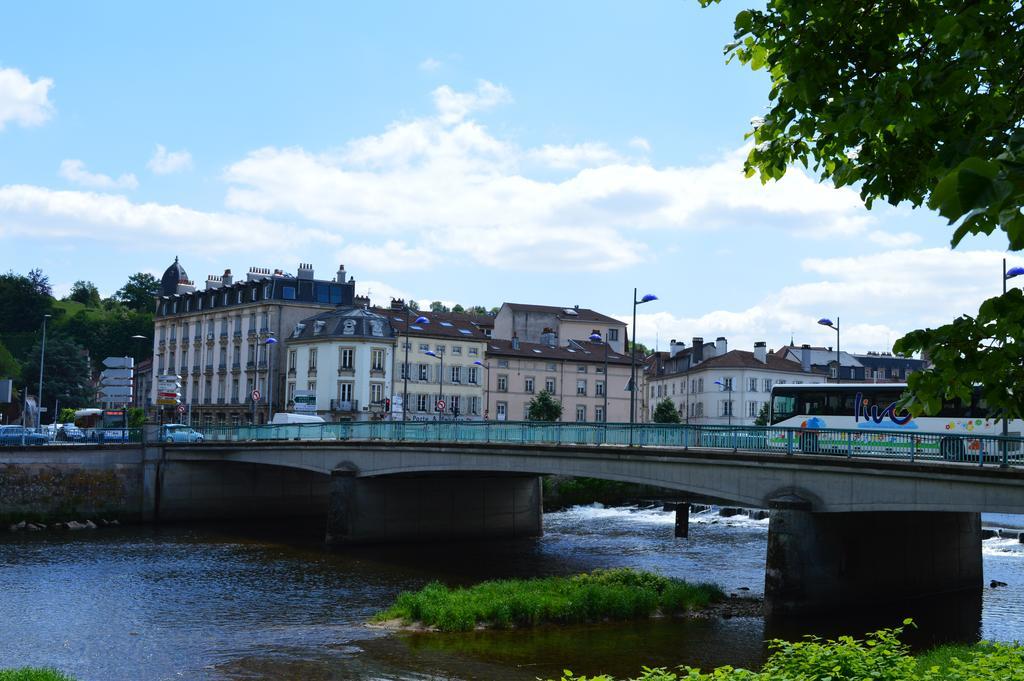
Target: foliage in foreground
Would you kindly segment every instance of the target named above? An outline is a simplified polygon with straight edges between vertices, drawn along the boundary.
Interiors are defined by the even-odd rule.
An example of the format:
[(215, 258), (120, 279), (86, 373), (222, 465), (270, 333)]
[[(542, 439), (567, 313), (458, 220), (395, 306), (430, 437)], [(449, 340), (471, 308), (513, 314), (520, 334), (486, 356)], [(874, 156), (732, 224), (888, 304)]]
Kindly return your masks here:
[[(769, 643), (771, 655), (759, 672), (726, 666), (707, 672), (685, 666), (672, 670), (664, 668), (644, 668), (641, 674), (630, 681), (811, 681), (1024, 681), (1024, 647), (993, 643), (983, 643), (973, 646), (944, 646), (915, 659), (899, 638), (903, 628), (896, 628), (870, 633), (864, 641), (845, 636), (832, 641), (810, 636), (799, 642), (775, 640)], [(615, 681), (611, 676), (577, 676), (567, 669), (559, 681)]]
[(721, 588), (711, 584), (694, 584), (653, 574), (626, 569), (599, 570), (570, 577), (554, 577), (525, 580), (499, 580), (485, 582), (472, 587), (451, 589), (437, 582), (430, 583), (418, 592), (402, 592), (393, 606), (375, 616), (375, 622), (399, 619), (406, 623), (418, 622), (445, 631), (468, 631), (481, 624), (502, 628), (550, 623), (580, 623), (607, 620), (624, 620), (650, 617), (656, 613), (673, 614), (699, 609), (723, 598)]
[(50, 668), (32, 668), (24, 667), (15, 669), (0, 669), (0, 681), (75, 681), (72, 677), (68, 676), (57, 670)]

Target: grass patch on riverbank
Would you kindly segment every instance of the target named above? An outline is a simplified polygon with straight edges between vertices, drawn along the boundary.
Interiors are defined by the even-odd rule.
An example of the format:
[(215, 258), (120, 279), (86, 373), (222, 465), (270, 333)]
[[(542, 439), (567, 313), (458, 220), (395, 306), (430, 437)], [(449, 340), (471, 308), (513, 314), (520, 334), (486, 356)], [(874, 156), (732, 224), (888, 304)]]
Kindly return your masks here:
[(0, 681), (75, 681), (72, 677), (66, 675), (56, 669), (48, 668), (31, 668), (25, 667), (14, 669), (0, 669)]
[(724, 598), (722, 590), (714, 584), (694, 584), (653, 574), (626, 569), (599, 570), (570, 577), (554, 577), (524, 580), (500, 580), (484, 582), (473, 587), (451, 589), (435, 581), (417, 592), (402, 592), (393, 606), (373, 617), (374, 622), (400, 620), (406, 624), (417, 623), (444, 631), (468, 631), (480, 625), (503, 628), (551, 623), (565, 624), (645, 618), (659, 613), (668, 615), (701, 609)]
[[(861, 681), (869, 679), (875, 681), (1024, 681), (1024, 646), (984, 642), (974, 645), (955, 645), (943, 646), (914, 657), (900, 639), (902, 628), (875, 631), (863, 640), (846, 637), (830, 640), (808, 637), (798, 642), (776, 640), (769, 643), (771, 655), (759, 671), (721, 667), (706, 673), (691, 667), (643, 669), (641, 674), (628, 681), (794, 681), (798, 680)], [(566, 669), (558, 681), (616, 681), (608, 675), (579, 676)]]

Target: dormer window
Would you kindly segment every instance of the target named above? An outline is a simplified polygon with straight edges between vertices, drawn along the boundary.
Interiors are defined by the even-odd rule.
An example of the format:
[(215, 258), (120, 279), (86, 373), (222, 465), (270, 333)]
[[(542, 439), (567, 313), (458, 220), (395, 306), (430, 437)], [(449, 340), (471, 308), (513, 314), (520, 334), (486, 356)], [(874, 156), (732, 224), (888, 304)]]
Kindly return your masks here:
[(297, 337), (301, 335), (305, 328), (305, 324), (301, 323), (297, 323), (294, 328), (293, 337)]
[(326, 321), (318, 320), (314, 324), (314, 329), (313, 331), (314, 335), (320, 335), (326, 325)]

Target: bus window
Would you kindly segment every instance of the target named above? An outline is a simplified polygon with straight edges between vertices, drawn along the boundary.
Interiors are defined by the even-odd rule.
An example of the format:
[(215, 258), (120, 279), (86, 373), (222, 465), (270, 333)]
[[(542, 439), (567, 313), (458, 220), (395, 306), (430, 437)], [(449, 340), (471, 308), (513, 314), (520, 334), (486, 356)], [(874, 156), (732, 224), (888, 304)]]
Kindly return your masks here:
[(828, 413), (827, 402), (827, 393), (810, 393), (804, 395), (804, 407), (801, 413), (809, 415), (825, 415)]
[(796, 398), (789, 395), (783, 395), (775, 394), (772, 400), (772, 415), (771, 422), (776, 423), (796, 415)]

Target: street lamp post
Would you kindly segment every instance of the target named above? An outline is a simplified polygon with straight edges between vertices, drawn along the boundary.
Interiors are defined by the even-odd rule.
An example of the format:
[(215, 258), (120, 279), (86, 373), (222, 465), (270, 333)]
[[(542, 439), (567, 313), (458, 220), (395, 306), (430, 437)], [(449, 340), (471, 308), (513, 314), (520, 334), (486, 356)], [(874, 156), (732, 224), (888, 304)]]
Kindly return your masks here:
[(657, 296), (650, 294), (646, 294), (641, 298), (637, 300), (637, 289), (634, 287), (633, 301), (632, 330), (633, 336), (631, 351), (631, 368), (630, 391), (630, 446), (633, 446), (633, 427), (635, 420), (636, 377), (636, 306), (657, 300)]
[(837, 317), (834, 324), (829, 318), (823, 318), (818, 320), (818, 324), (832, 328), (837, 333), (836, 350), (836, 357), (837, 365), (836, 382), (841, 383), (841, 370), (840, 347), (840, 330), (839, 317)]
[(602, 344), (604, 348), (604, 378), (603, 401), (603, 422), (607, 423), (608, 417), (608, 393), (610, 386), (610, 381), (608, 373), (608, 343), (603, 341), (603, 339), (599, 332), (595, 331), (588, 338), (593, 342)]
[[(443, 398), (443, 361), (444, 353), (437, 354), (433, 351), (427, 350), (425, 354), (436, 358), (440, 360), (438, 383), (439, 389), (437, 401), (435, 403), (435, 411), (439, 411), (438, 406), (441, 402)], [(443, 415), (443, 412), (439, 412), (438, 417), (439, 421)]]
[(39, 380), (37, 402), (37, 429), (41, 428), (42, 403), (43, 405), (42, 396), (44, 368), (46, 337), (46, 332), (47, 320), (52, 316), (46, 313), (43, 317), (41, 350)]
[[(1024, 267), (1014, 267), (1008, 270), (1005, 257), (1003, 260), (1003, 275), (1002, 279), (1003, 291), (1004, 296), (1007, 291), (1007, 281), (1018, 276), (1024, 275)], [(1008, 447), (1006, 439), (1008, 436), (1008, 420), (1005, 413), (1002, 422), (1002, 456), (1001, 467), (1008, 467)]]
[(486, 373), (485, 382), (485, 406), (484, 417), (486, 421), (489, 417), (489, 369), (490, 369), (489, 365), (477, 359), (473, 364), (484, 368)]
[[(407, 304), (403, 304), (404, 306), (406, 326), (406, 332), (404, 353), (403, 406), (402, 412), (403, 416), (403, 421), (407, 421), (408, 401), (408, 381), (410, 368), (408, 363), (409, 349), (411, 343), (409, 319), (410, 308)], [(423, 316), (418, 316), (415, 321), (416, 324), (429, 324), (429, 319)]]
[(714, 381), (714, 384), (720, 385), (724, 391), (728, 393), (727, 408), (727, 414), (728, 420), (727, 425), (731, 427), (731, 418), (733, 410), (733, 404), (732, 394), (733, 388), (731, 378), (727, 382), (719, 381)]
[(263, 342), (266, 346), (268, 365), (268, 423), (272, 422), (273, 414), (273, 389), (274, 377), (272, 371), (272, 346), (279, 342), (272, 335)]

